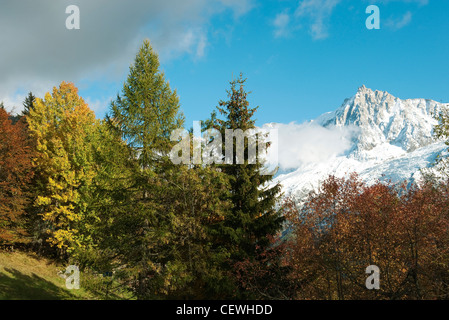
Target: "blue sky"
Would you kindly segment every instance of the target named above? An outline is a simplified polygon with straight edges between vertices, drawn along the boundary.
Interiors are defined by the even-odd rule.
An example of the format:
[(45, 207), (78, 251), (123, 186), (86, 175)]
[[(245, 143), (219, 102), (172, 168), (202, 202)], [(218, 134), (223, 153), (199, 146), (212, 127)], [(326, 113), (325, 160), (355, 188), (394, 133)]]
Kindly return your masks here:
[[(312, 119), (323, 113), (338, 108), (345, 98), (352, 96), (362, 84), (370, 88), (387, 91), (401, 98), (427, 98), (449, 103), (449, 1), (435, 0), (390, 0), (383, 1), (321, 0), (276, 0), (256, 1), (246, 0), (188, 1), (183, 2), (172, 1), (172, 6), (165, 6), (167, 2), (155, 1), (151, 4), (136, 0), (128, 1), (129, 5), (142, 6), (142, 15), (137, 17), (137, 11), (128, 11), (117, 1), (103, 2), (107, 10), (99, 10), (83, 0), (63, 1), (61, 5), (76, 4), (80, 7), (81, 30), (55, 30), (54, 38), (61, 37), (61, 47), (66, 40), (65, 48), (58, 47), (58, 41), (48, 42), (49, 33), (67, 17), (56, 10), (37, 11), (39, 15), (59, 14), (58, 19), (48, 19), (47, 29), (37, 30), (33, 38), (39, 38), (28, 53), (20, 52), (17, 64), (23, 66), (23, 73), (12, 68), (17, 51), (26, 48), (23, 34), (29, 35), (31, 28), (11, 25), (24, 20), (33, 10), (23, 5), (14, 11), (18, 18), (8, 20), (10, 33), (0, 37), (1, 42), (8, 44), (0, 50), (0, 73), (7, 76), (0, 85), (0, 98), (6, 105), (19, 107), (24, 94), (31, 90), (40, 96), (62, 80), (74, 82), (99, 118), (108, 111), (108, 103), (120, 91), (135, 54), (144, 38), (149, 38), (160, 55), (161, 66), (172, 88), (177, 89), (186, 119), (186, 127), (191, 127), (192, 121), (206, 119), (221, 99), (225, 99), (230, 80), (242, 72), (247, 79), (247, 90), (252, 91), (249, 102), (260, 107), (256, 115), (258, 125), (269, 122), (301, 122)], [(368, 30), (365, 25), (368, 15), (364, 10), (373, 3), (380, 8), (380, 30)], [(7, 10), (19, 1), (5, 0)], [(46, 57), (35, 57), (48, 48)], [(120, 18), (108, 24), (115, 14)], [(69, 59), (72, 63), (70, 67), (64, 67)], [(48, 0), (38, 1), (53, 6)], [(0, 14), (0, 27), (5, 16)], [(40, 50), (43, 41), (47, 46)]]

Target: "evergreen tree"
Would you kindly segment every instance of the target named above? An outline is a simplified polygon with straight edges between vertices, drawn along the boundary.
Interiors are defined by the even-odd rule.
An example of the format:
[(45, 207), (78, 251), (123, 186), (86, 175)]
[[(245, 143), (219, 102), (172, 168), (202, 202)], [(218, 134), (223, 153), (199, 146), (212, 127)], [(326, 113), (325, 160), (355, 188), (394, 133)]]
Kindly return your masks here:
[[(276, 235), (282, 226), (283, 219), (275, 206), (280, 194), (280, 185), (278, 184), (270, 188), (265, 185), (273, 178), (269, 175), (261, 175), (263, 165), (260, 160), (253, 164), (248, 162), (248, 141), (245, 141), (245, 159), (243, 164), (237, 164), (235, 151), (233, 155), (233, 164), (223, 164), (218, 166), (229, 179), (230, 185), (230, 200), (233, 205), (223, 220), (214, 227), (219, 245), (225, 248), (229, 252), (232, 264), (245, 259), (255, 259), (259, 253), (267, 248), (270, 243), (270, 236)], [(245, 80), (241, 74), (238, 79), (231, 82), (231, 88), (228, 92), (229, 100), (219, 102), (218, 110), (226, 119), (215, 119), (215, 128), (221, 132), (224, 138), (226, 129), (236, 130), (240, 129), (244, 131), (255, 129), (255, 121), (253, 117), (258, 107), (251, 108), (247, 99), (248, 94), (244, 88)], [(233, 144), (236, 151), (236, 143), (234, 139)]]
[(166, 154), (171, 150), (170, 135), (173, 130), (180, 128), (183, 124), (183, 116), (179, 111), (179, 100), (176, 91), (172, 91), (160, 67), (158, 56), (151, 46), (149, 40), (145, 40), (136, 57), (134, 63), (131, 67), (127, 80), (123, 86), (122, 95), (118, 95), (117, 99), (111, 104), (111, 113), (108, 117), (113, 119), (117, 127), (130, 146), (137, 151), (140, 163), (143, 167), (147, 167), (162, 155)]
[(34, 107), (36, 97), (31, 93), (33, 92), (29, 92), (23, 103), (24, 109), (22, 112), (22, 116), (28, 116), (30, 113), (30, 109), (31, 111)]
[[(445, 142), (448, 147), (447, 151), (449, 152), (449, 107), (446, 107), (440, 112), (437, 119), (438, 123), (434, 128), (434, 134), (436, 139), (440, 139), (445, 140)], [(447, 177), (449, 174), (449, 160), (448, 156), (444, 154), (440, 154), (437, 158), (435, 163), (440, 171)]]
[(158, 294), (167, 294), (174, 277), (173, 245), (171, 232), (176, 221), (175, 212), (167, 208), (165, 199), (170, 196), (166, 187), (170, 177), (169, 171), (170, 165), (168, 155), (173, 145), (170, 139), (172, 131), (181, 127), (183, 123), (183, 117), (179, 110), (179, 101), (176, 91), (172, 91), (160, 68), (157, 54), (153, 51), (149, 41), (145, 40), (136, 57), (123, 88), (122, 93), (111, 105), (111, 111), (107, 118), (112, 128), (122, 136), (132, 152), (131, 161), (135, 160), (133, 179), (131, 203), (122, 205), (122, 210), (128, 210), (120, 220), (120, 224), (126, 227), (123, 238), (128, 240), (121, 243), (126, 250), (121, 250), (123, 260), (129, 267), (126, 276), (130, 281), (135, 295), (139, 298), (153, 298)]
[(132, 245), (132, 240), (128, 231), (129, 213), (134, 211), (133, 188), (135, 183), (133, 174), (135, 164), (131, 160), (131, 151), (122, 139), (121, 135), (115, 131), (111, 130), (110, 125), (105, 121), (101, 121), (97, 127), (93, 144), (93, 159), (95, 171), (95, 175), (92, 181), (92, 189), (86, 201), (86, 206), (90, 212), (83, 222), (89, 226), (89, 236), (93, 242), (93, 247), (78, 254), (80, 266), (90, 268), (100, 273), (114, 270), (122, 265), (123, 257), (130, 248), (128, 245)]

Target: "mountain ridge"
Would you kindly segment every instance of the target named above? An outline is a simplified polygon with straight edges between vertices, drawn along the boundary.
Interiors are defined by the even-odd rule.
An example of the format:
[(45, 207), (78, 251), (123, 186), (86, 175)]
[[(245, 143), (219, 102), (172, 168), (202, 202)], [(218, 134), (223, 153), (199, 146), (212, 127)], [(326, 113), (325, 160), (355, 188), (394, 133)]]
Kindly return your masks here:
[(324, 113), (309, 123), (325, 128), (352, 129), (355, 133), (351, 139), (351, 145), (346, 152), (318, 162), (302, 164), (294, 171), (278, 175), (274, 180), (281, 183), (285, 194), (301, 198), (317, 187), (327, 176), (332, 175), (342, 177), (354, 172), (358, 173), (362, 180), (369, 184), (379, 181), (408, 182), (417, 182), (422, 180), (421, 169), (430, 167), (440, 153), (445, 151), (448, 147), (441, 141), (435, 141), (432, 135), (433, 129), (438, 122), (435, 117), (444, 108), (448, 108), (449, 104), (442, 103), (429, 99), (400, 99), (385, 91), (373, 90), (361, 85), (353, 97), (345, 99), (341, 106), (334, 111)]

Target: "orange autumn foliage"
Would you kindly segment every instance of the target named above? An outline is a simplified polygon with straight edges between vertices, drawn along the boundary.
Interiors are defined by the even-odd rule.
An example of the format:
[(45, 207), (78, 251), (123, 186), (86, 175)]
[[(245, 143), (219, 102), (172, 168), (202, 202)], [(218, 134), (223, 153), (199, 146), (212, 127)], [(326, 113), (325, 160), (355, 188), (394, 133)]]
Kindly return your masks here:
[[(304, 205), (300, 207), (290, 200), (286, 202), (284, 208), (293, 232), (287, 252), (288, 262), (292, 270), (291, 279), (299, 286), (293, 299), (449, 299), (449, 185), (445, 183), (427, 183), (419, 187), (415, 185), (409, 187), (378, 183), (369, 187), (362, 183), (356, 175), (351, 175), (347, 180), (330, 176), (322, 185), (319, 191), (310, 195)], [(365, 271), (370, 264), (380, 267), (380, 290), (368, 290), (364, 284), (368, 276)]]
[(33, 155), (31, 149), (30, 142), (27, 133), (27, 127), (23, 117), (15, 124), (12, 123), (11, 116), (5, 109), (0, 108), (0, 245), (9, 245), (13, 243), (24, 242), (26, 234), (25, 227), (25, 209), (29, 202), (28, 186), (33, 176), (33, 169), (31, 159)]

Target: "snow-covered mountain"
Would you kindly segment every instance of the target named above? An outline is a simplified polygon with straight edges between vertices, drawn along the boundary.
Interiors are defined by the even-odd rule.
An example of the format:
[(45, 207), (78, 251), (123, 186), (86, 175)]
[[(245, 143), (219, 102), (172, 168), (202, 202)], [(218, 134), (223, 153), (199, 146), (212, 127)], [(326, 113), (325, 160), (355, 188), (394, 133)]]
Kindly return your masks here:
[[(412, 99), (402, 100), (386, 92), (372, 90), (362, 86), (352, 98), (345, 100), (341, 107), (334, 111), (323, 114), (310, 123), (318, 127), (329, 129), (351, 130), (352, 134), (349, 140), (349, 146), (343, 154), (335, 154), (319, 161), (301, 163), (298, 168), (291, 172), (278, 175), (275, 180), (282, 184), (284, 193), (301, 199), (312, 190), (318, 187), (320, 182), (327, 178), (330, 174), (341, 177), (345, 176), (352, 172), (357, 172), (363, 180), (370, 184), (380, 180), (398, 182), (405, 180), (412, 182), (419, 181), (422, 177), (420, 169), (431, 166), (437, 155), (448, 148), (443, 142), (434, 141), (432, 137), (432, 130), (436, 123), (435, 116), (444, 107), (449, 107), (449, 104), (444, 104), (425, 99)], [(294, 148), (295, 141), (289, 142)]]

